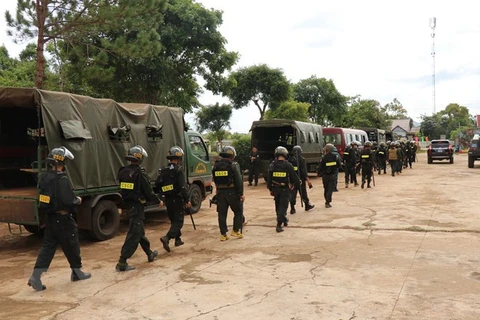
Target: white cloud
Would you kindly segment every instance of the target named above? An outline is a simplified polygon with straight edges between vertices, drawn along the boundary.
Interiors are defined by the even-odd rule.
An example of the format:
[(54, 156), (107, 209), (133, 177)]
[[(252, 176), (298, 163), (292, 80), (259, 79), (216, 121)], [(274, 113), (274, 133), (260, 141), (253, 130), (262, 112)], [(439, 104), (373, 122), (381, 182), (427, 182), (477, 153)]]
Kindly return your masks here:
[[(338, 89), (345, 95), (359, 95), (377, 100), (384, 104), (398, 98), (408, 110), (410, 116), (416, 119), (422, 114), (430, 114), (433, 110), (431, 41), (429, 19), (433, 16), (437, 17), (436, 38), (436, 110), (441, 110), (449, 103), (454, 102), (467, 106), (472, 114), (480, 113), (480, 41), (480, 23), (477, 18), (478, 6), (475, 1), (459, 0), (454, 2), (425, 0), (421, 1), (406, 0), (399, 2), (376, 0), (349, 0), (337, 1), (299, 0), (295, 1), (279, 0), (199, 0), (205, 7), (224, 10), (223, 23), (220, 29), (227, 41), (227, 49), (239, 52), (241, 57), (235, 68), (264, 63), (276, 68), (283, 69), (287, 77), (294, 82), (312, 75), (333, 79)], [(231, 121), (232, 132), (248, 132), (251, 122), (258, 119), (259, 113), (255, 106), (234, 111)], [(1, 28), (0, 43), (4, 43), (12, 55), (18, 55), (21, 48), (12, 44), (5, 34), (4, 10), (15, 10), (16, 0), (2, 0), (0, 22)], [(227, 101), (223, 98), (206, 92), (199, 100), (204, 104)], [(190, 114), (187, 119), (194, 119)]]

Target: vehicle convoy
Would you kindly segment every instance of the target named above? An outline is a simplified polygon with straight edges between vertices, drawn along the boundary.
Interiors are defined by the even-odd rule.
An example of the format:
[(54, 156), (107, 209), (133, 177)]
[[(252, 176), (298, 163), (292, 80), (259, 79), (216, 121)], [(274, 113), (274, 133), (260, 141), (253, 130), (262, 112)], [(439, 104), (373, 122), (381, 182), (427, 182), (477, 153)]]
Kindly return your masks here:
[(274, 151), (276, 147), (281, 146), (285, 147), (290, 153), (294, 146), (298, 145), (302, 147), (302, 156), (305, 158), (308, 172), (317, 172), (317, 166), (323, 154), (323, 145), (322, 126), (315, 124), (289, 120), (273, 119), (275, 120), (267, 120), (253, 121), (251, 129), (251, 146), (257, 147), (260, 158), (259, 171), (266, 180), (269, 165), (274, 157)]
[(454, 164), (454, 152), (451, 144), (449, 140), (432, 140), (430, 145), (427, 151), (427, 160), (428, 164), (432, 164), (434, 160), (449, 160), (450, 164)]
[[(32, 233), (38, 232), (45, 220), (38, 208), (37, 180), (41, 173), (46, 170), (46, 156), (53, 147), (65, 146), (74, 154), (75, 160), (67, 163), (66, 169), (75, 193), (84, 199), (75, 216), (79, 229), (88, 230), (95, 239), (104, 240), (114, 237), (119, 228), (121, 199), (117, 176), (118, 169), (126, 163), (124, 157), (132, 146), (139, 144), (146, 149), (148, 156), (143, 163), (153, 186), (158, 174), (157, 170), (167, 164), (166, 154), (171, 146), (177, 145), (186, 150), (183, 165), (190, 187), (190, 193), (193, 213), (198, 211), (208, 192), (212, 191), (211, 166), (208, 152), (200, 134), (185, 130), (183, 109), (145, 104), (120, 103), (107, 99), (99, 99), (66, 93), (22, 88), (0, 88), (0, 222), (22, 225)], [(147, 204), (146, 211), (154, 209)]]
[(360, 142), (361, 146), (358, 148), (362, 149), (363, 144), (368, 140), (368, 136), (366, 132), (362, 130), (358, 129), (345, 128), (335, 127), (324, 127), (323, 130), (324, 142), (333, 144), (337, 149), (343, 159), (345, 149), (351, 142), (355, 141)]
[(471, 142), (470, 146), (468, 150), (468, 167), (470, 168), (474, 168), (474, 163), (475, 161), (480, 159), (480, 136), (479, 134), (475, 134)]

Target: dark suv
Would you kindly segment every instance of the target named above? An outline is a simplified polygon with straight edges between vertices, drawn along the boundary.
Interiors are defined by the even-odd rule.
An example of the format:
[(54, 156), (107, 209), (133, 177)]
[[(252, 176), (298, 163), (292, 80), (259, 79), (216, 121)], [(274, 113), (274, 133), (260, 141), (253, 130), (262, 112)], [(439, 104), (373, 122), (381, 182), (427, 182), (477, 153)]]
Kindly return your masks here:
[(468, 167), (473, 169), (475, 160), (476, 160), (480, 159), (480, 135), (476, 134), (475, 134), (471, 142), (468, 152)]
[(428, 164), (430, 164), (435, 160), (449, 160), (452, 165), (454, 161), (453, 152), (454, 154), (454, 152), (451, 144), (449, 140), (432, 140), (427, 152), (428, 160)]

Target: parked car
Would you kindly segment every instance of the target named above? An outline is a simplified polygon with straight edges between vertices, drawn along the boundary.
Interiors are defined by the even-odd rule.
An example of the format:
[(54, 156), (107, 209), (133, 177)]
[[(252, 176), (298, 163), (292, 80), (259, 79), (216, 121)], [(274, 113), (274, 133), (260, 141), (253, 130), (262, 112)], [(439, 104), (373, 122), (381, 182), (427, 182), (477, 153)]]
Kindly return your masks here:
[(449, 160), (452, 165), (454, 162), (454, 151), (452, 146), (449, 140), (445, 140), (432, 140), (430, 145), (427, 151), (428, 160), (428, 164), (431, 164), (435, 160)]
[(479, 134), (475, 134), (471, 142), (468, 152), (468, 167), (473, 169), (475, 160), (476, 160), (480, 159), (480, 136)]

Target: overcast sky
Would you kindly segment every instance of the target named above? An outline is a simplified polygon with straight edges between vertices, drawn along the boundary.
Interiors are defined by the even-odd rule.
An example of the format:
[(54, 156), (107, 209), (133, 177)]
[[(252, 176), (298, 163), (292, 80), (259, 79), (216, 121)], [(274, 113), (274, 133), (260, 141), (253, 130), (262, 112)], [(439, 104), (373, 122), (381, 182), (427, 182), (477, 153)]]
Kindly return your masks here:
[[(224, 12), (221, 32), (228, 41), (227, 49), (239, 52), (240, 59), (235, 68), (265, 63), (274, 68), (282, 68), (289, 81), (296, 82), (312, 75), (333, 79), (337, 88), (342, 94), (351, 96), (359, 94), (364, 98), (376, 99), (383, 105), (397, 98), (407, 109), (410, 117), (417, 121), (422, 114), (430, 115), (433, 111), (432, 58), (432, 41), (429, 19), (436, 16), (436, 111), (440, 111), (449, 103), (455, 102), (468, 107), (471, 114), (480, 114), (480, 23), (478, 16), (480, 4), (472, 0), (442, 1), (420, 1), (346, 0), (340, 1), (300, 0), (293, 1), (279, 0), (199, 0), (205, 7), (218, 9)], [(256, 106), (252, 105), (241, 110), (234, 111), (231, 121), (231, 132), (248, 132), (252, 122), (260, 117)], [(8, 49), (12, 56), (16, 56), (25, 45), (17, 46), (6, 36), (4, 10), (15, 10), (17, 0), (1, 0), (0, 40)], [(229, 101), (207, 92), (199, 98), (202, 105)], [(194, 117), (187, 115), (187, 119), (190, 123)]]

